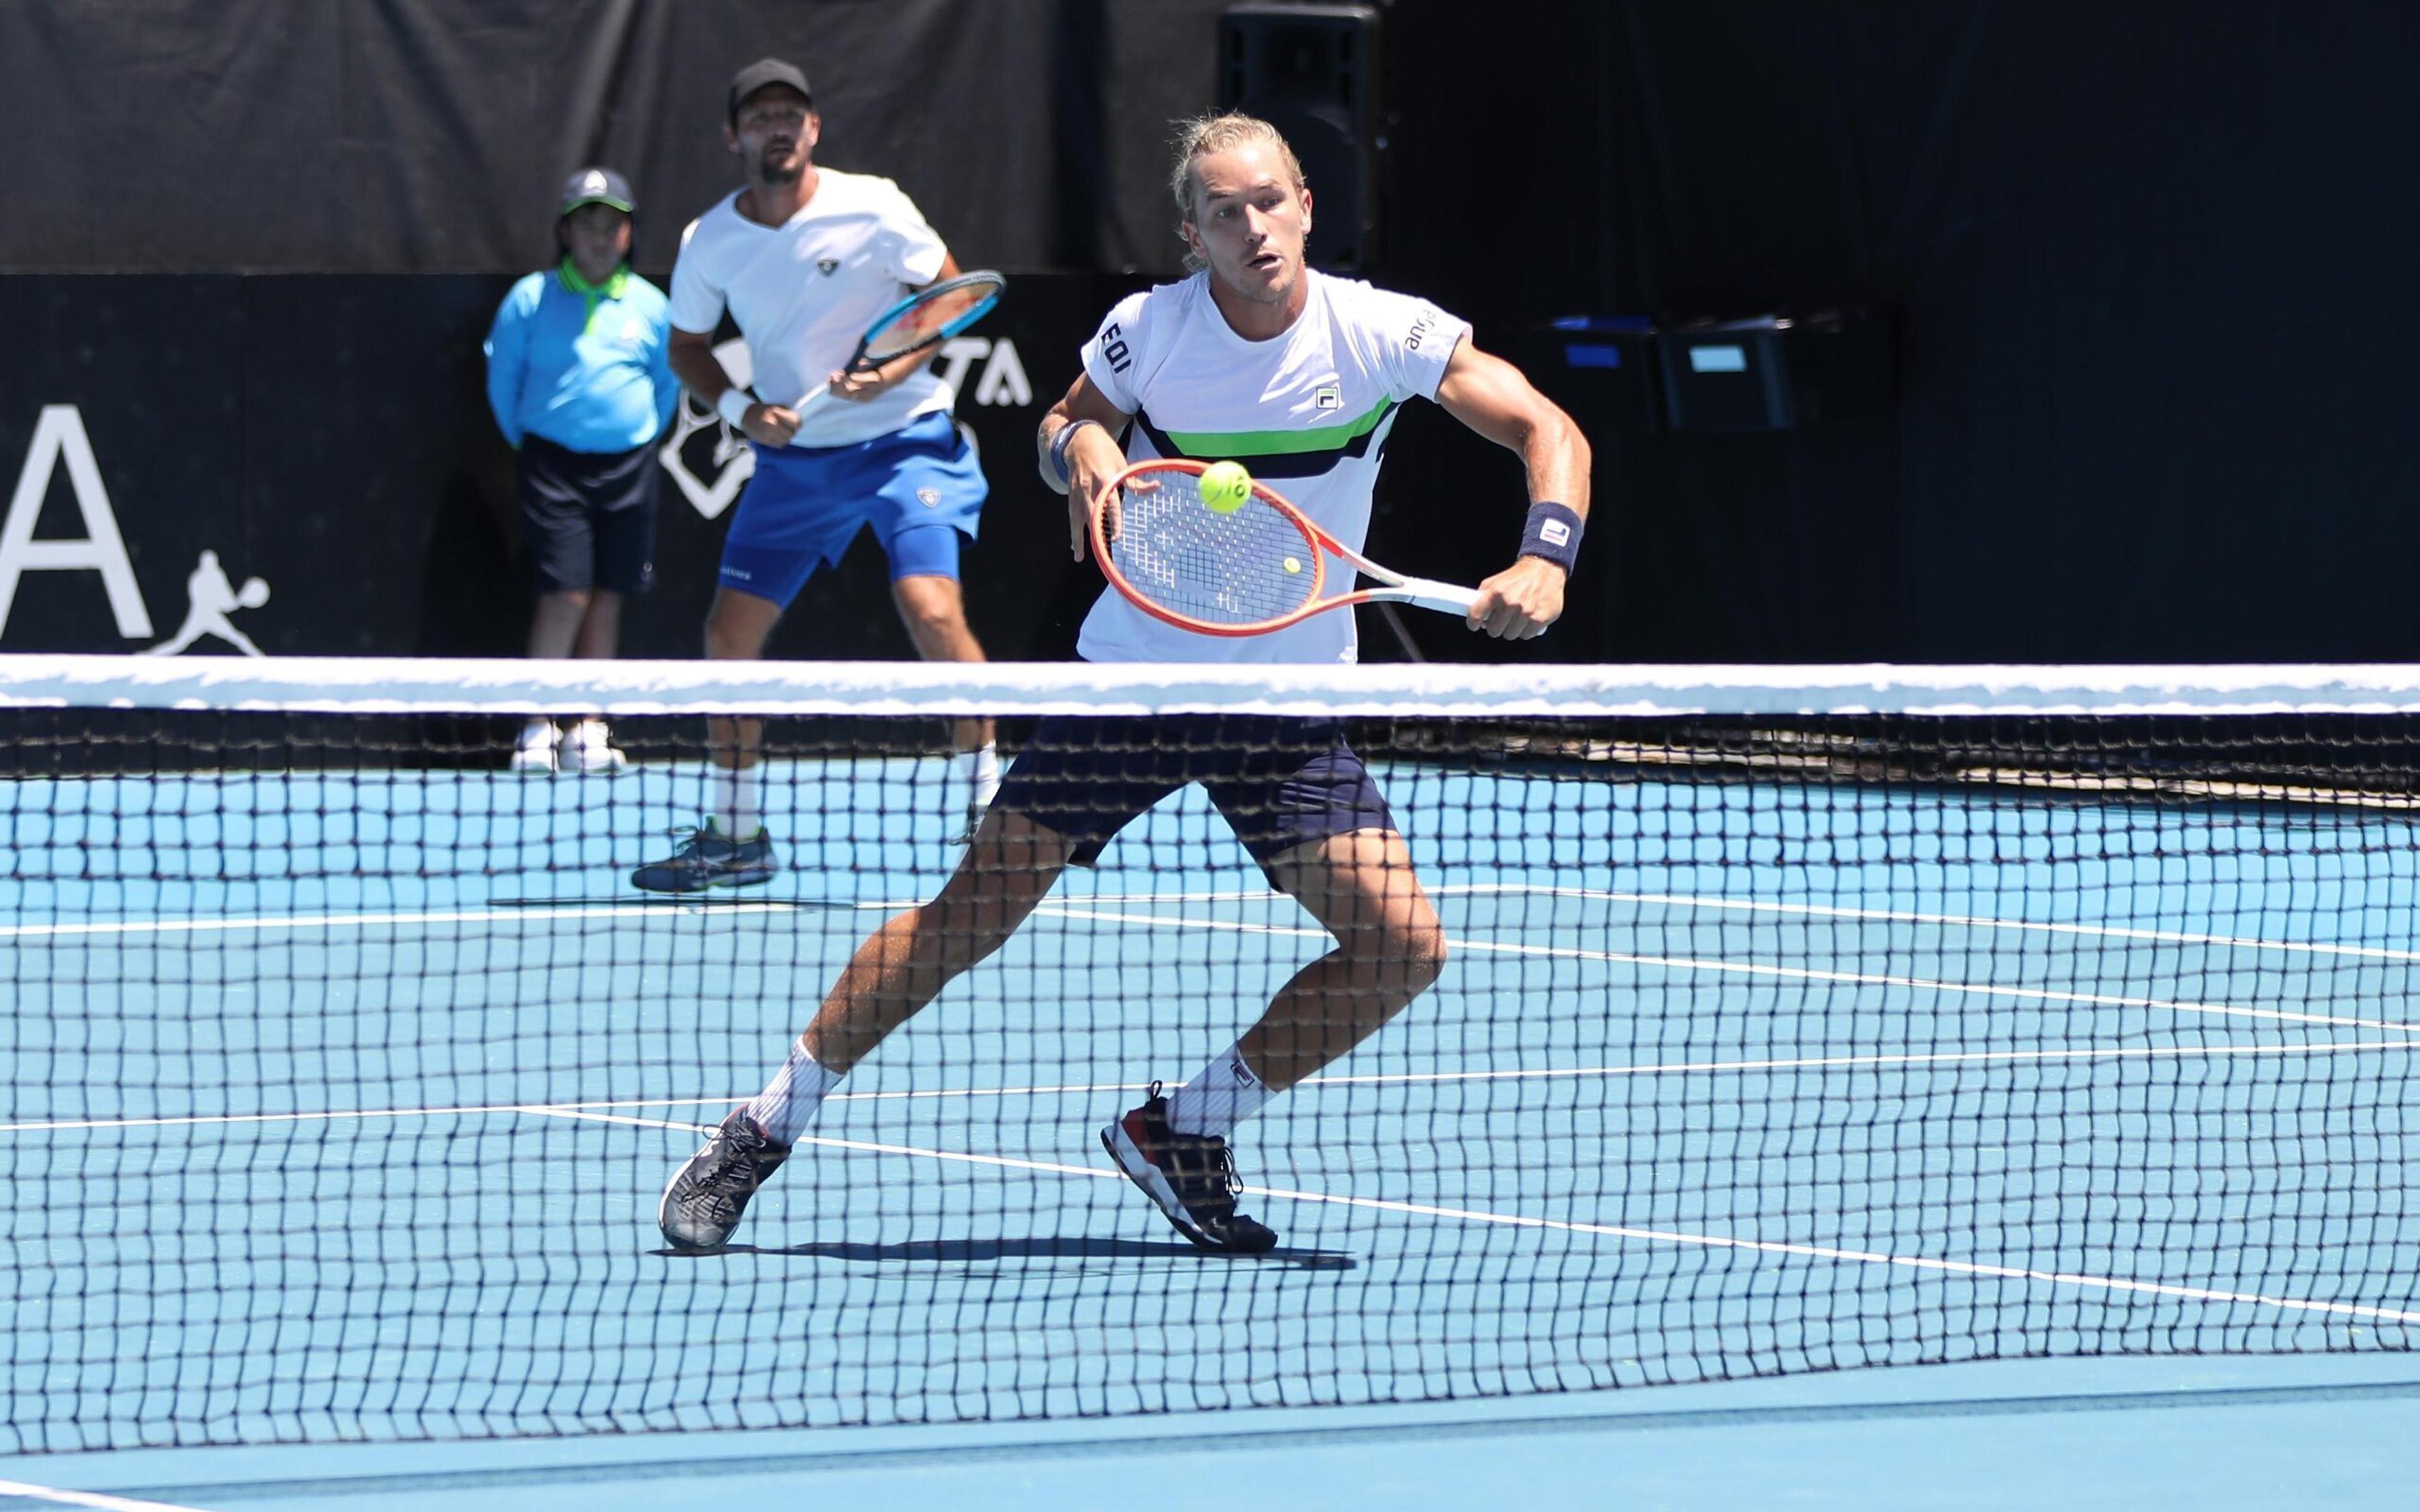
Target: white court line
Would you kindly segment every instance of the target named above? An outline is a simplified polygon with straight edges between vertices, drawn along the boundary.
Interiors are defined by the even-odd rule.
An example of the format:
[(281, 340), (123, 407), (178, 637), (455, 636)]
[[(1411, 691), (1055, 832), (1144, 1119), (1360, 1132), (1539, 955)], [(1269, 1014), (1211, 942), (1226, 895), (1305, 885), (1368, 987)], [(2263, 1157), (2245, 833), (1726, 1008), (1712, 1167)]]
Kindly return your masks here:
[(2420, 951), (2390, 949), (2138, 929), (2106, 925), (2004, 919), (1987, 917), (1868, 909), (1694, 896), (1640, 893), (1527, 884), (1441, 885), (1428, 889), (1435, 896), (1519, 894), (1591, 899), (1665, 906), (1764, 913), (1789, 916), (1928, 924), (2289, 952), (2363, 959), (2420, 963)]
[[(671, 903), (520, 906), (504, 909), (466, 909), (380, 914), (366, 913), (221, 918), (178, 918), (0, 926), (0, 938), (51, 938), (231, 932), (309, 931), (356, 926), (371, 927), (452, 923), (485, 923), (515, 920), (690, 917), (710, 914), (788, 912), (795, 906), (785, 902), (717, 901), (686, 906)], [(892, 905), (860, 903), (852, 907)]]
[(98, 1493), (43, 1487), (0, 1479), (0, 1495), (52, 1502), (63, 1504), (96, 1509), (105, 1512), (202, 1512), (202, 1509)]
[[(1633, 1240), (1650, 1242), (1880, 1265), (1953, 1274), (2029, 1280), (2077, 1288), (2269, 1306), (2281, 1309), (2401, 1322), (2420, 1322), (2420, 1312), (2226, 1291), (2157, 1283), (1821, 1246), (1589, 1223), (1281, 1188), (1247, 1188), (1266, 1197), (1492, 1225)], [(1118, 1173), (1081, 1165), (876, 1142), (805, 1136), (798, 1143), (826, 1148), (1094, 1179), (1118, 1179)], [(709, 1125), (602, 1113), (573, 1105), (527, 1104), (492, 1109), (704, 1134), (714, 1133)]]
[[(1317, 1075), (1297, 1084), (1297, 1090), (1335, 1087), (1506, 1082), (1905, 1066), (2276, 1056), (2286, 1057), (2420, 1049), (2420, 1039), (2250, 1045), (2060, 1048), (2028, 1051), (1949, 1052), (1669, 1062), (1577, 1068)], [(173, 1116), (0, 1123), (0, 1134), (115, 1129), (242, 1125), (512, 1114), (582, 1117), (686, 1130), (695, 1125), (606, 1118), (594, 1110), (737, 1105), (752, 1094), (741, 1092), (719, 1096), (316, 1111), (268, 1114)], [(1144, 1082), (835, 1092), (829, 1102), (882, 1102), (1132, 1093), (1145, 1088)]]
[[(2420, 950), (2211, 934), (2071, 922), (2030, 921), (1990, 917), (1622, 891), (1589, 887), (1511, 883), (1507, 884), (1442, 884), (1426, 888), (1432, 897), (1512, 895), (1588, 899), (1673, 907), (1761, 913), (1784, 916), (1923, 924), (2276, 951), (2420, 964)], [(1245, 889), (1193, 892), (1104, 893), (1063, 898), (1050, 906), (1275, 902), (1287, 896), (1269, 889)]]
[[(2036, 1281), (2074, 1288), (2252, 1305), (2397, 1322), (2420, 1323), (2420, 1312), (2108, 1277), (1822, 1246), (1544, 1218), (1468, 1209), (1280, 1188), (1247, 1187), (1245, 1193), (1265, 1197), (1488, 1225), (1639, 1241), (1645, 1242), (1887, 1266), (1947, 1274)], [(810, 1136), (799, 1140), (803, 1145), (1095, 1179), (1121, 1180), (1120, 1173), (1093, 1167), (916, 1147)], [(587, 1115), (568, 1115), (711, 1134), (710, 1127)]]
[[(1647, 965), (1662, 968), (1854, 985), (1871, 985), (2080, 1006), (2131, 1008), (2220, 1016), (2420, 1033), (2420, 1023), (2242, 1008), (2226, 1005), (1977, 983), (1735, 962), (1449, 938), (1451, 950)], [(1327, 939), (1334, 937), (1326, 929), (1280, 926), (1045, 904), (1035, 912), (1065, 918), (1153, 924), (1168, 927)]]
[(1540, 1218), (1382, 1199), (1254, 1187), (1247, 1190), (1270, 1197), (1480, 1223), (1636, 1240), (1651, 1242), (1881, 1265), (1962, 1275), (2030, 1280), (2078, 1288), (2175, 1297), (2199, 1301), (2264, 1305), (2283, 1309), (2420, 1324), (2420, 1312), (2234, 1292), (2159, 1283), (1836, 1248)]
[[(0, 1133), (36, 1133), (84, 1130), (249, 1125), (512, 1114), (578, 1116), (593, 1109), (737, 1105), (753, 1094), (741, 1093), (708, 1097), (433, 1106), (229, 1115), (195, 1115), (0, 1123)], [(987, 1088), (833, 1093), (828, 1101), (863, 1101), (1120, 1093), (1140, 1090), (1145, 1084), (1107, 1084)]]
[[(1122, 1180), (1120, 1172), (1065, 1164), (814, 1135), (801, 1135), (795, 1144), (863, 1152), (928, 1158), (941, 1161), (1078, 1177)], [(561, 1108), (541, 1108), (531, 1110), (566, 1118), (687, 1132), (708, 1135), (716, 1133), (713, 1126), (666, 1120), (639, 1119)]]
[[(1845, 907), (1528, 884), (1443, 884), (1427, 888), (1432, 896), (1535, 895), (1797, 917), (1924, 924), (2275, 951), (2420, 964), (2420, 950), (2138, 929), (2109, 925), (2007, 919), (1989, 917)], [(644, 918), (701, 913), (768, 913), (794, 911), (788, 901), (721, 900), (684, 907), (676, 903), (523, 905), (506, 909), (472, 909), (217, 918), (168, 918), (0, 926), (0, 939), (289, 930), (303, 931), (342, 927), (551, 919)], [(1223, 890), (1072, 895), (1042, 905), (1047, 912), (1087, 905), (1276, 902), (1287, 896), (1263, 887)], [(927, 899), (883, 899), (837, 905), (855, 911), (892, 911), (919, 905)]]
[(1314, 1076), (1296, 1086), (1403, 1085), (1614, 1077), (1679, 1073), (1733, 1072), (1809, 1069), (1903, 1067), (1909, 1066), (2273, 1055), (2319, 1055), (2373, 1050), (2420, 1049), (2420, 1040), (2288, 1045), (2122, 1047), (2022, 1051), (1854, 1056), (1780, 1059), (1683, 1062), (1634, 1066), (1419, 1073), (1380, 1073)]

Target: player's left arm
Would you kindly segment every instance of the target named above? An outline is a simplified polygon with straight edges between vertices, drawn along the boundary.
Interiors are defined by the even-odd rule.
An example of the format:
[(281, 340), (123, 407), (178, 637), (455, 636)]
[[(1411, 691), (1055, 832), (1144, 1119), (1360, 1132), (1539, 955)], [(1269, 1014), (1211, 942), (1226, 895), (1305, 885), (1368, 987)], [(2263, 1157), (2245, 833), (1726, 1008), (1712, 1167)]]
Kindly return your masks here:
[[(941, 354), (939, 346), (926, 350), (904, 356), (879, 367), (856, 373), (835, 372), (827, 382), (835, 397), (859, 402), (874, 397), (934, 362)], [(940, 269), (933, 279), (909, 290), (916, 292), (961, 275), (962, 271), (953, 254), (945, 250)]]
[[(1589, 513), (1591, 455), (1588, 442), (1569, 415), (1540, 393), (1511, 363), (1479, 350), (1466, 336), (1457, 344), (1435, 392), (1436, 402), (1473, 431), (1522, 456), (1533, 516), (1541, 503), (1560, 504), (1584, 522)], [(1512, 565), (1482, 581), (1468, 621), (1471, 627), (1503, 639), (1528, 639), (1543, 633), (1562, 612), (1568, 569), (1546, 556), (1524, 553)], [(1576, 546), (1576, 532), (1567, 532), (1572, 545)]]

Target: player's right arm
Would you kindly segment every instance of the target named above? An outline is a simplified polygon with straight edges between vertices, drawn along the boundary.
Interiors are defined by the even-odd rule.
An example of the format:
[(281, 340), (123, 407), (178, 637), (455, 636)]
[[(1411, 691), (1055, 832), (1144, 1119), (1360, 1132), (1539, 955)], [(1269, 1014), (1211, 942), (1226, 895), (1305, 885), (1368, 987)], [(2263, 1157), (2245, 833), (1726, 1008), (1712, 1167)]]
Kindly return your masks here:
[(735, 383), (713, 352), (712, 332), (725, 312), (725, 292), (706, 269), (711, 255), (699, 256), (698, 233), (706, 216), (684, 229), (668, 296), (669, 336), (667, 353), (670, 369), (707, 409), (720, 413), (752, 440), (768, 446), (785, 446), (799, 428), (797, 412), (781, 406), (754, 402)]
[[(1125, 468), (1126, 458), (1118, 440), (1131, 418), (1096, 387), (1089, 374), (1080, 374), (1063, 397), (1046, 413), (1037, 434), (1037, 459), (1045, 482), (1068, 495), (1071, 555), (1076, 562), (1083, 561), (1094, 509), (1104, 506), (1110, 484)], [(1067, 439), (1063, 455), (1068, 476), (1063, 481), (1052, 458), (1062, 433), (1082, 422), (1091, 422)]]
[(491, 409), (502, 435), (517, 451), (523, 442), (519, 415), (526, 364), (526, 306), (535, 302), (528, 298), (526, 280), (515, 286), (501, 303), (483, 347), (488, 365), (488, 394)]
[[(707, 409), (721, 411), (726, 394), (741, 392), (713, 352), (712, 333), (690, 332), (674, 326), (667, 347), (671, 370)], [(739, 427), (751, 440), (768, 446), (786, 446), (797, 430), (800, 420), (795, 411), (784, 407), (751, 401), (740, 414)]]
[(1150, 295), (1138, 292), (1119, 301), (1078, 354), (1082, 370), (1064, 396), (1046, 414), (1037, 436), (1039, 465), (1046, 483), (1068, 495), (1071, 556), (1082, 562), (1094, 511), (1106, 509), (1105, 536), (1115, 538), (1119, 520), (1109, 485), (1126, 465), (1121, 439), (1135, 413), (1142, 408), (1140, 374), (1148, 367), (1140, 359), (1151, 325)]

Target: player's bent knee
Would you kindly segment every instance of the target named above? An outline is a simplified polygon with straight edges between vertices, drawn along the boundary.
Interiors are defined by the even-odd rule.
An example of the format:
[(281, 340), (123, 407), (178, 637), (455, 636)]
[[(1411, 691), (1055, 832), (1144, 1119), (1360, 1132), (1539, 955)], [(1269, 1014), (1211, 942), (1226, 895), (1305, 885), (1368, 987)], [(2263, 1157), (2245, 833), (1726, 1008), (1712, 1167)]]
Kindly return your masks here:
[(1414, 995), (1426, 991), (1440, 979), (1450, 955), (1449, 942), (1441, 925), (1433, 922), (1405, 932), (1403, 963), (1406, 985)]
[(962, 597), (953, 581), (945, 588), (929, 582), (912, 589), (907, 585), (919, 579), (901, 579), (895, 586), (894, 596), (899, 611), (910, 630), (944, 634), (964, 628), (966, 622)]
[(725, 625), (710, 620), (704, 633), (706, 655), (711, 659), (752, 659), (761, 650), (763, 638), (747, 626)]

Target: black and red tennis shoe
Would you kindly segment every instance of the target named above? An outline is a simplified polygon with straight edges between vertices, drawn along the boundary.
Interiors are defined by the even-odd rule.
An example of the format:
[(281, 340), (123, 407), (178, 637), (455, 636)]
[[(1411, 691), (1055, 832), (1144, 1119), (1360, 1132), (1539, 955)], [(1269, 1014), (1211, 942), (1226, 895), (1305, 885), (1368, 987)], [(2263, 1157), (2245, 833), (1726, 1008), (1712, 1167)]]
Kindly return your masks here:
[(1146, 1103), (1101, 1130), (1101, 1141), (1112, 1161), (1157, 1207), (1179, 1231), (1201, 1248), (1249, 1255), (1269, 1251), (1278, 1238), (1271, 1228), (1236, 1211), (1235, 1197), (1244, 1188), (1235, 1174), (1232, 1152), (1222, 1137), (1179, 1134), (1171, 1128), (1160, 1084), (1155, 1083)]

